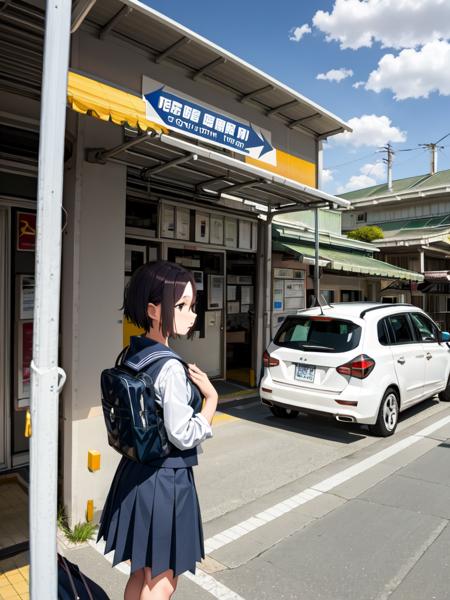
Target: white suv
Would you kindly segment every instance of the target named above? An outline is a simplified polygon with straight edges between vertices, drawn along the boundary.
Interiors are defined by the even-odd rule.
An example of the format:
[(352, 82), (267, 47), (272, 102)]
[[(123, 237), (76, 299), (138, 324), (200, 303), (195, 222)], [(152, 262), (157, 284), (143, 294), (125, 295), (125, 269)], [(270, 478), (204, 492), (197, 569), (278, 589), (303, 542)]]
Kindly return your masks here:
[(450, 341), (450, 334), (441, 331), (425, 312), (412, 305), (369, 303), (337, 303), (333, 305), (302, 310), (284, 320), (264, 355), (264, 370), (260, 385), (261, 402), (268, 406), (274, 415), (281, 417), (295, 417), (299, 412), (334, 416), (338, 421), (368, 424), (373, 434), (384, 436), (392, 435), (396, 429), (399, 412), (438, 393), (441, 400), (450, 401), (450, 349), (446, 342)]

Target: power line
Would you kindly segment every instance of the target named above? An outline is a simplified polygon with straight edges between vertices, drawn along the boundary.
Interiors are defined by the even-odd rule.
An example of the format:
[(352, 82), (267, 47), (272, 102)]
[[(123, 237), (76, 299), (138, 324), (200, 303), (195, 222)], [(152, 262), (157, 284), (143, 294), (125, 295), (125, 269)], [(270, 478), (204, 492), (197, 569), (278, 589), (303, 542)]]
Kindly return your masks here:
[(325, 168), (329, 169), (333, 169), (350, 164), (363, 160), (376, 154), (376, 151), (374, 151), (369, 154), (356, 158), (356, 159), (335, 165), (328, 166)]

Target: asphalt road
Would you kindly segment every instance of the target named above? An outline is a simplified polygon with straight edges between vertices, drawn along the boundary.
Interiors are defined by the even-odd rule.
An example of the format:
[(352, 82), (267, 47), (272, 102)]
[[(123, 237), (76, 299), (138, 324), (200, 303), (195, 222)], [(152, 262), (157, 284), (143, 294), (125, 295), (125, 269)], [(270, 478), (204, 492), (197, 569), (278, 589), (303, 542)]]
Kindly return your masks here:
[[(403, 414), (395, 436), (387, 439), (371, 437), (367, 429), (308, 416), (300, 416), (292, 421), (276, 418), (255, 399), (222, 406), (214, 428), (214, 438), (206, 442), (195, 473), (201, 503), (208, 556), (194, 578), (181, 576), (175, 598), (182, 600), (280, 600), (284, 599), (319, 600), (450, 600), (448, 573), (450, 563), (450, 405), (432, 399)], [(68, 550), (69, 557), (106, 588), (112, 600), (121, 599), (126, 575), (114, 568), (91, 546)]]

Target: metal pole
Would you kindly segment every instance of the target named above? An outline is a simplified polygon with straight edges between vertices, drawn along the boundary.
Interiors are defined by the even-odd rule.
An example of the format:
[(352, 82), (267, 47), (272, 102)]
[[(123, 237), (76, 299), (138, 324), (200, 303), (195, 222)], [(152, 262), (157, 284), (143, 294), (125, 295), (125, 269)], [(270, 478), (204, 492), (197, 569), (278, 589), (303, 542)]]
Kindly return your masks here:
[(320, 286), (319, 263), (319, 209), (315, 207), (314, 212), (315, 236), (315, 254), (314, 277), (314, 292), (316, 300), (316, 305), (320, 305)]
[(268, 212), (266, 221), (265, 240), (264, 248), (265, 250), (265, 275), (264, 314), (263, 330), (264, 348), (265, 350), (267, 348), (271, 340), (272, 332), (272, 253), (272, 225), (273, 215)]
[(57, 570), (56, 551), (58, 423), (58, 395), (65, 379), (65, 374), (58, 366), (59, 303), (61, 258), (61, 212), (63, 183), (65, 118), (70, 36), (71, 0), (48, 0), (46, 8), (46, 21), (41, 108), (37, 209), (37, 223), (34, 320), (31, 401), (31, 420), (32, 426), (30, 466), (30, 592), (32, 600), (57, 600)]

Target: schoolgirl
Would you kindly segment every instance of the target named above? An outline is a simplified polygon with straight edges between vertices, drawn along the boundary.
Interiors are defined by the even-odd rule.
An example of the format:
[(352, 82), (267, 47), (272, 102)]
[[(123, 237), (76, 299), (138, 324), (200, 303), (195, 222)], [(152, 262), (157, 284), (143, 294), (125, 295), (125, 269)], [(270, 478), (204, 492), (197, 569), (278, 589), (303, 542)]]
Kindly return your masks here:
[(175, 353), (167, 358), (169, 337), (192, 334), (196, 316), (194, 309), (196, 291), (193, 276), (180, 265), (164, 261), (146, 263), (136, 270), (125, 289), (124, 298), (124, 316), (146, 332), (143, 336), (133, 337), (124, 361), (145, 362), (145, 356), (153, 350), (166, 358), (155, 363), (150, 374), (154, 382), (157, 401), (163, 409), (164, 423), (172, 448), (168, 457), (146, 464), (135, 462), (123, 456), (116, 472), (101, 516), (98, 539), (105, 538), (105, 553), (115, 550), (113, 564), (127, 560), (131, 561), (131, 574), (124, 592), (124, 600), (169, 600), (175, 591), (179, 574), (188, 570), (195, 573), (195, 563), (204, 557), (202, 523), (192, 469), (197, 463), (197, 446), (212, 435), (211, 422), (217, 406), (217, 394), (206, 374), (191, 363), (187, 372)]

